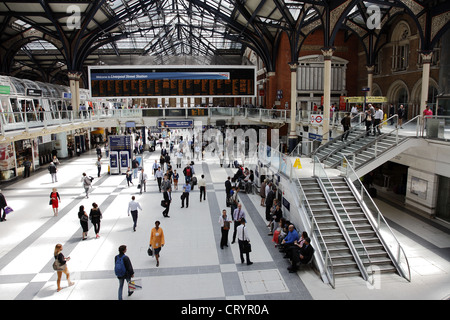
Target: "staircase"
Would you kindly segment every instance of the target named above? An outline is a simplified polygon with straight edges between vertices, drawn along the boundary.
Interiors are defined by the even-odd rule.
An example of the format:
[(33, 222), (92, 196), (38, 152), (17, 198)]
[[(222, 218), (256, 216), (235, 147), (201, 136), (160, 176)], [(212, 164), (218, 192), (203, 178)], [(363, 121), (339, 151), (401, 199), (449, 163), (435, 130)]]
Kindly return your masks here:
[(304, 192), (312, 212), (316, 220), (326, 246), (328, 249), (333, 264), (334, 276), (340, 277), (360, 275), (360, 271), (347, 244), (323, 193), (316, 179), (314, 178), (306, 178), (302, 179), (299, 179)]
[(394, 134), (383, 134), (377, 138), (373, 136), (366, 136), (365, 131), (359, 130), (354, 130), (349, 136), (348, 140), (342, 143), (339, 139), (335, 139), (335, 141), (317, 152), (317, 155), (320, 161), (324, 163), (327, 167), (336, 168), (340, 165), (344, 154), (355, 154), (356, 157), (354, 167), (356, 170), (363, 165), (375, 159), (386, 151), (404, 140), (407, 137), (401, 136), (396, 137)]
[[(341, 177), (332, 177), (323, 182), (327, 188), (327, 184), (331, 183), (347, 213), (343, 213), (341, 208), (337, 204), (336, 206), (338, 213), (343, 219), (350, 219), (353, 224), (358, 235), (361, 240), (363, 245), (369, 256), (371, 264), (378, 267), (377, 271), (384, 273), (393, 273), (397, 272), (395, 267), (372, 226), (363, 211), (359, 203), (347, 183), (346, 179)], [(356, 248), (359, 252), (364, 251), (359, 240), (354, 242)], [(356, 238), (357, 236), (353, 228), (348, 230), (350, 238)], [(338, 201), (335, 197), (331, 197), (333, 202)], [(363, 263), (367, 263), (363, 258)]]
[(316, 152), (316, 156), (326, 167), (340, 169), (344, 155), (345, 155), (358, 176), (363, 176), (411, 147), (424, 147), (429, 143), (424, 139), (419, 139), (414, 136), (404, 136), (398, 135), (394, 132), (386, 133), (376, 137), (372, 136), (366, 137), (365, 131), (354, 129), (346, 142), (342, 142), (339, 137), (320, 147)]

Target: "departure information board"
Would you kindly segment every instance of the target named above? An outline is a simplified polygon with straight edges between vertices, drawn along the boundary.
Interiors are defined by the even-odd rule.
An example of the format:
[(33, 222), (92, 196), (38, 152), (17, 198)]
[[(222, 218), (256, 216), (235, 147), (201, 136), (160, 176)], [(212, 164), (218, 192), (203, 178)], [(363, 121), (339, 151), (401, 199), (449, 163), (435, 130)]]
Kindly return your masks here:
[(194, 96), (230, 97), (255, 96), (256, 90), (256, 68), (252, 66), (195, 66), (189, 67), (181, 66), (92, 66), (89, 69), (89, 80), (91, 96), (104, 98), (131, 97), (179, 97)]

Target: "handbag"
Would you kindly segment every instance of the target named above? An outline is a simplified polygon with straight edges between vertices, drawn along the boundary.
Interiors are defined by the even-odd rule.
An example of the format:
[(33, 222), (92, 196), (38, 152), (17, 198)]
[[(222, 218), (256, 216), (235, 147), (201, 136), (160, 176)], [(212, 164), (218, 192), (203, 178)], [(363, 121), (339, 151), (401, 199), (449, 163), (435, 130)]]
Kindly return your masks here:
[(161, 200), (161, 206), (165, 208), (167, 207), (166, 201), (165, 200)]
[(53, 269), (56, 271), (63, 271), (65, 269), (65, 265), (62, 265), (57, 258), (56, 258), (53, 264)]
[(223, 229), (225, 230), (229, 230), (230, 228), (230, 222), (228, 221), (224, 221), (224, 224)]
[[(251, 246), (250, 242), (246, 240), (243, 240), (242, 243), (242, 252), (244, 253), (248, 253), (252, 252), (251, 247)], [(244, 233), (245, 225), (242, 229), (243, 233), (243, 237), (242, 238), (244, 239)]]
[(14, 211), (11, 207), (7, 206), (3, 208), (5, 209), (4, 210), (5, 214), (8, 214)]
[(52, 199), (49, 200), (49, 205), (52, 205)]
[(128, 290), (131, 292), (142, 289), (142, 279), (132, 279), (128, 284)]
[(153, 251), (151, 247), (150, 245), (147, 251), (147, 252), (149, 256), (153, 256)]
[(243, 246), (243, 253), (248, 253), (252, 252), (251, 247), (251, 245), (249, 241), (243, 241), (242, 248)]

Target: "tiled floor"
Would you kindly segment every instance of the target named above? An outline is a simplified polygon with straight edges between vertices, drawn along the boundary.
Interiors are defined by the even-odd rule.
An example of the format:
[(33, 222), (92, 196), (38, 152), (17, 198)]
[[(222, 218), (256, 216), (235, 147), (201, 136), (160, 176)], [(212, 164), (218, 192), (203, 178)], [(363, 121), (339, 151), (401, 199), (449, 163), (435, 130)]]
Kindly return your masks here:
[[(361, 278), (339, 279), (335, 290), (324, 283), (312, 269), (293, 274), (287, 272), (288, 263), (274, 247), (267, 235), (263, 209), (258, 195), (241, 195), (241, 201), (248, 214), (248, 229), (252, 241), (251, 266), (241, 264), (237, 244), (231, 244), (222, 251), (219, 246), (220, 232), (218, 217), (225, 204), (224, 180), (232, 171), (219, 166), (208, 159), (204, 162), (198, 161), (195, 166), (197, 175), (204, 173), (207, 179), (207, 201), (198, 202), (199, 192), (197, 188), (191, 193), (189, 208), (180, 209), (179, 191), (174, 192), (169, 218), (163, 218), (159, 204), (162, 196), (158, 191), (156, 181), (149, 181), (146, 193), (140, 196), (135, 186), (127, 187), (124, 176), (106, 174), (107, 164), (103, 166), (103, 176), (94, 180), (92, 194), (86, 200), (80, 180), (82, 171), (96, 177), (95, 154), (90, 153), (63, 161), (59, 168), (57, 183), (53, 184), (46, 170), (41, 170), (26, 179), (20, 179), (2, 188), (8, 203), (14, 210), (0, 226), (0, 299), (5, 300), (116, 300), (118, 283), (113, 270), (113, 261), (119, 245), (126, 244), (135, 272), (135, 278), (142, 279), (143, 288), (127, 299), (134, 300), (154, 299), (161, 300), (194, 300), (198, 299), (239, 300), (382, 299), (442, 299), (450, 295), (450, 236), (447, 228), (440, 228), (379, 201), (379, 204), (406, 250), (412, 270), (412, 282), (408, 283), (398, 276), (382, 276), (373, 287), (368, 287)], [(81, 230), (77, 214), (79, 206), (84, 205), (89, 210), (93, 201), (98, 204), (103, 213), (99, 240), (95, 239), (92, 227), (89, 232), (89, 239), (81, 242)], [(54, 247), (58, 242), (64, 245), (63, 253), (71, 258), (68, 264), (74, 286), (68, 288), (63, 277), (63, 291), (56, 292), (56, 275), (52, 268)], [(150, 232), (156, 220), (160, 220), (167, 242), (161, 252), (160, 266), (156, 267), (155, 259), (147, 255)], [(132, 219), (125, 212), (133, 194), (144, 208), (139, 214), (137, 231), (132, 233)], [(62, 199), (58, 216), (54, 217), (48, 201), (52, 187), (57, 187)], [(145, 153), (146, 169), (157, 158), (157, 153)]]

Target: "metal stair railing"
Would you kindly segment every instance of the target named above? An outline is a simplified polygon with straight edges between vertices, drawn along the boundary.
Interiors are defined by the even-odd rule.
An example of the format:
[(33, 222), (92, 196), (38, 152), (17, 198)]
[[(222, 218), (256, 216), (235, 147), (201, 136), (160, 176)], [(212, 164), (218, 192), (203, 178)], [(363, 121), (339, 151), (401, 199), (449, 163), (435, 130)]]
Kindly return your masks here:
[(411, 273), (409, 263), (407, 257), (403, 248), (386, 221), (381, 212), (364, 186), (345, 155), (343, 156), (343, 164), (341, 167), (341, 173), (347, 180), (352, 187), (352, 191), (355, 197), (360, 204), (363, 211), (374, 229), (400, 275), (408, 281), (411, 282)]
[[(373, 157), (376, 158), (378, 157), (378, 143), (386, 137), (390, 135), (395, 132), (395, 143), (387, 149), (382, 152), (384, 152), (398, 146), (402, 142), (406, 139), (412, 137), (419, 137), (419, 131), (420, 121), (417, 121), (416, 128), (416, 135), (412, 136), (402, 136), (401, 140), (398, 133), (399, 129), (398, 127), (392, 130), (377, 137), (371, 141), (355, 151), (346, 153), (347, 156), (353, 158), (353, 167), (357, 168), (354, 161), (357, 154), (364, 150), (368, 150), (371, 146), (375, 146)], [(419, 115), (407, 121), (404, 125), (420, 119)], [(390, 119), (387, 119), (386, 122)]]
[(303, 208), (303, 209), (306, 214), (307, 222), (309, 222), (309, 226), (305, 226), (305, 229), (309, 227), (308, 235), (316, 240), (314, 244), (316, 247), (315, 253), (318, 253), (321, 259), (322, 259), (323, 269), (328, 280), (333, 289), (335, 286), (335, 279), (333, 263), (332, 258), (320, 229), (319, 225), (316, 220), (313, 212), (310, 206), (306, 195), (299, 179), (297, 179), (298, 184), (298, 188), (295, 188), (295, 184), (291, 184), (294, 190), (294, 194), (298, 194), (298, 197), (293, 199), (300, 201), (297, 204), (299, 208)]
[[(352, 141), (347, 141), (338, 148), (330, 151), (328, 154), (320, 159), (322, 161), (327, 160), (332, 154), (337, 153), (344, 149), (346, 147), (358, 140), (366, 136), (367, 132), (365, 130), (362, 132), (351, 140)], [(397, 119), (398, 121), (398, 117), (399, 116), (395, 115), (383, 121), (378, 125), (374, 127), (377, 128), (383, 125), (392, 119)], [(397, 131), (396, 137), (396, 141), (398, 141), (398, 128), (397, 128), (388, 133), (388, 134), (384, 134), (378, 137), (378, 138), (387, 136), (388, 135), (392, 132)], [(372, 142), (369, 142), (369, 143), (365, 145), (358, 149), (355, 153), (366, 148), (371, 145)]]
[[(328, 142), (320, 146), (315, 150), (314, 149), (313, 151), (311, 146), (311, 151), (309, 153), (305, 154), (306, 156), (311, 155), (315, 155), (319, 149), (323, 149), (324, 148), (335, 141), (335, 139), (336, 139), (342, 136), (342, 135), (343, 134), (339, 135), (335, 138), (330, 138)], [(298, 143), (296, 147), (291, 151), (290, 156), (292, 157), (296, 157), (302, 155), (301, 149), (305, 141), (301, 141), (303, 142)], [(350, 132), (354, 131), (361, 126), (361, 121), (357, 121), (357, 125), (350, 128)], [(311, 143), (313, 147), (315, 141), (316, 142), (321, 141), (322, 138), (315, 138), (311, 140), (306, 142), (307, 143)], [(361, 114), (358, 114), (352, 117), (351, 118), (351, 122), (356, 122), (353, 120), (358, 118), (361, 119)], [(332, 134), (333, 128), (330, 128), (326, 133), (322, 134), (322, 137), (326, 135), (330, 135), (331, 132)]]
[[(355, 260), (361, 272), (363, 279), (373, 284), (374, 278), (370, 276), (373, 272), (373, 268), (370, 256), (362, 240), (361, 239), (357, 230), (349, 216), (347, 211), (322, 165), (316, 155), (313, 159), (314, 171), (314, 176), (318, 179), (319, 184), (335, 218)], [(349, 231), (354, 233), (353, 237), (350, 236)], [(329, 188), (325, 186), (324, 182), (329, 184)], [(335, 202), (331, 197), (335, 197)]]

